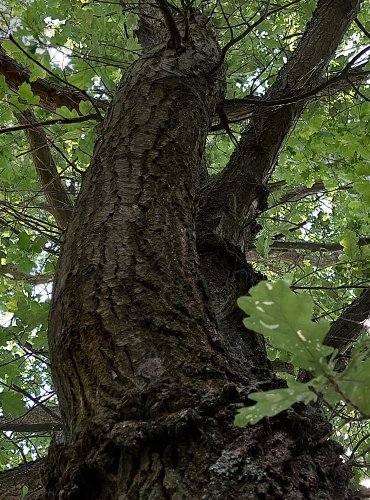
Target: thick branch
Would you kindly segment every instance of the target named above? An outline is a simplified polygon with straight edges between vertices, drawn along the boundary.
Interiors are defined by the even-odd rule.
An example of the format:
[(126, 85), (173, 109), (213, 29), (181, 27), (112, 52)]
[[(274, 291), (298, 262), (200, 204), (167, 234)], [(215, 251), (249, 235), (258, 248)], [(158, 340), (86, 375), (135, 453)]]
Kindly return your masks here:
[[(338, 243), (320, 243), (304, 241), (297, 241), (291, 242), (278, 240), (272, 243), (268, 257), (263, 257), (253, 248), (246, 252), (246, 257), (248, 262), (262, 262), (273, 266), (276, 261), (281, 261), (290, 262), (298, 265), (305, 261), (309, 261), (317, 266), (321, 266), (335, 264), (338, 260), (339, 256), (343, 251), (343, 247)], [(363, 246), (370, 244), (370, 237), (359, 238), (358, 245)], [(298, 252), (302, 250), (312, 253), (319, 252), (321, 255), (315, 255)]]
[[(11, 419), (4, 417), (0, 417), (0, 431), (5, 432), (9, 431), (14, 432), (36, 433), (43, 432), (48, 433), (62, 430), (62, 425), (60, 419), (52, 418), (50, 414), (45, 411), (44, 406), (40, 405), (33, 408), (24, 415), (15, 419)], [(52, 413), (59, 417), (59, 409), (55, 406)]]
[[(54, 216), (58, 226), (65, 230), (73, 207), (67, 192), (60, 178), (59, 174), (49, 147), (47, 136), (41, 128), (30, 127), (26, 129), (26, 134), (31, 147), (31, 152), (40, 182), (41, 188), (47, 200), (49, 206), (49, 210)], [(31, 125), (36, 123), (35, 117), (32, 111), (28, 110), (16, 115), (19, 122), (23, 125)]]
[(331, 253), (327, 252), (317, 255), (304, 253), (292, 250), (285, 251), (281, 250), (270, 250), (268, 257), (263, 257), (255, 250), (248, 250), (246, 253), (246, 258), (249, 263), (263, 263), (272, 269), (281, 262), (285, 262), (297, 265), (301, 265), (305, 262), (309, 262), (316, 267), (320, 267), (333, 265), (337, 263), (341, 253), (340, 251)]
[[(268, 107), (272, 108), (286, 105), (304, 100), (307, 102), (312, 102), (334, 95), (338, 93), (352, 88), (352, 85), (362, 85), (369, 79), (369, 71), (361, 71), (357, 68), (338, 78), (335, 77), (325, 81), (310, 92), (308, 97), (306, 93), (301, 93), (286, 99), (271, 99), (264, 97), (259, 97), (251, 96), (239, 99), (226, 99), (221, 106), (225, 113), (229, 123), (239, 122), (251, 118), (258, 106)], [(218, 116), (215, 116), (210, 130), (213, 131), (224, 129), (223, 125), (220, 121)]]
[(166, 32), (164, 24), (161, 18), (159, 9), (155, 5), (154, 3), (146, 0), (139, 0), (138, 14), (139, 18), (138, 30), (137, 30), (136, 34), (144, 52), (148, 52), (149, 50), (165, 41), (166, 37)]
[(331, 326), (324, 343), (337, 349), (341, 355), (348, 349), (359, 336), (364, 329), (364, 323), (366, 320), (370, 320), (370, 288), (367, 288), (346, 310)]
[[(43, 458), (35, 461), (24, 464), (10, 470), (0, 472), (0, 499), (8, 499), (10, 500), (22, 498), (22, 489), (25, 484), (31, 493), (42, 489), (41, 476), (41, 470), (45, 461)], [(28, 498), (38, 498), (31, 496), (27, 495)]]
[[(294, 202), (298, 201), (308, 196), (319, 193), (325, 191), (325, 184), (320, 181), (316, 182), (310, 187), (302, 186), (304, 187), (297, 187), (286, 193), (280, 198), (279, 203)], [(339, 186), (338, 189), (343, 190), (348, 188), (347, 184), (346, 186)]]
[[(343, 250), (343, 246), (338, 243), (320, 243), (305, 241), (296, 241), (292, 242), (282, 241), (274, 241), (271, 247), (275, 250), (280, 250), (284, 251), (289, 250), (304, 250), (314, 252), (334, 252)], [(359, 239), (358, 244), (360, 246), (370, 245), (370, 237), (364, 237)]]
[[(203, 232), (208, 233), (216, 232), (222, 237), (237, 243), (241, 242), (241, 235), (248, 241), (253, 233), (247, 234), (241, 227), (250, 227), (258, 212), (265, 207), (267, 195), (266, 185), (275, 167), (281, 149), (289, 133), (302, 112), (307, 101), (303, 101), (281, 107), (275, 110), (270, 110), (260, 107), (252, 119), (228, 165), (205, 192), (199, 219)], [(320, 84), (323, 74), (344, 34), (359, 11), (361, 0), (319, 0), (317, 7), (296, 50), (280, 72), (274, 84), (266, 95), (266, 99), (285, 99), (301, 93), (309, 92)]]
[[(34, 94), (40, 97), (40, 106), (49, 111), (53, 112), (58, 108), (64, 106), (71, 110), (75, 109), (79, 112), (79, 104), (81, 101), (88, 100), (87, 96), (82, 92), (64, 87), (49, 81), (40, 78), (33, 82), (29, 81), (30, 75), (30, 71), (26, 68), (7, 55), (4, 49), (0, 46), (0, 74), (4, 75), (7, 84), (12, 90), (16, 91), (21, 84), (25, 82), (30, 83), (32, 91)], [(107, 108), (107, 102), (103, 101), (94, 100), (95, 105), (103, 109)]]

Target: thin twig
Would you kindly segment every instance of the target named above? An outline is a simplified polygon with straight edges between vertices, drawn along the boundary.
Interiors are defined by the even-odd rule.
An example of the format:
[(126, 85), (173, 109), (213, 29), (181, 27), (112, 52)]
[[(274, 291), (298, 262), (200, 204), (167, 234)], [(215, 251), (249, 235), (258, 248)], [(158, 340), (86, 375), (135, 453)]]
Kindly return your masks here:
[(68, 124), (79, 123), (90, 120), (100, 120), (100, 116), (96, 114), (91, 114), (87, 115), (70, 118), (63, 118), (53, 119), (42, 121), (36, 123), (21, 125), (10, 127), (0, 129), (0, 135), (14, 132), (31, 128), (34, 128), (51, 125), (59, 125)]

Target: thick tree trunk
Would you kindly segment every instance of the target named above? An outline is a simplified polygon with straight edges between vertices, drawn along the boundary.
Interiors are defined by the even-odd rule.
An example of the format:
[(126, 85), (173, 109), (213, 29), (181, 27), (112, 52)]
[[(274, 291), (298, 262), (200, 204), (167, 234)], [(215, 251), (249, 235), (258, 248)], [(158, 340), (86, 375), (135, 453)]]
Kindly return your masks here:
[(66, 442), (52, 445), (48, 458), (45, 498), (54, 499), (259, 499), (349, 499), (347, 488), (349, 472), (341, 463), (338, 446), (327, 438), (331, 431), (319, 411), (301, 406), (271, 421), (241, 431), (232, 425), (237, 407), (246, 404), (249, 391), (282, 386), (274, 377), (265, 355), (264, 344), (258, 336), (244, 329), (234, 301), (261, 278), (246, 262), (241, 250), (211, 233), (197, 219), (198, 200), (206, 177), (203, 154), (206, 137), (216, 106), (223, 98), (224, 78), (222, 67), (215, 76), (212, 71), (221, 55), (211, 31), (195, 18), (191, 27), (192, 38), (177, 51), (164, 43), (148, 51), (131, 67), (115, 96), (66, 234), (57, 276), (50, 319), (50, 356), (66, 433)]

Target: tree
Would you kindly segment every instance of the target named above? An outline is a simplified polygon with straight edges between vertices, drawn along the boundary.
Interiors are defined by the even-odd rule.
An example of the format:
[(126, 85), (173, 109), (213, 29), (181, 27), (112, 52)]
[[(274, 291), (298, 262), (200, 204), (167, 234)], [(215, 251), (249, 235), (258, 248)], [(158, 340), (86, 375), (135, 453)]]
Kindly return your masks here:
[[(10, 16), (4, 11), (8, 39), (2, 46), (0, 67), (3, 95), (9, 105), (3, 116), (4, 157), (8, 159), (27, 137), (31, 155), (17, 160), (28, 169), (31, 156), (35, 171), (26, 178), (20, 169), (5, 181), (36, 192), (28, 199), (7, 187), (2, 203), (5, 237), (3, 274), (21, 286), (15, 304), (5, 306), (17, 318), (5, 331), (26, 354), (10, 350), (7, 336), (7, 366), (20, 366), (25, 357), (43, 364), (48, 358), (60, 409), (43, 404), (50, 417), (41, 431), (59, 431), (48, 451), (39, 498), (87, 499), (242, 498), (355, 498), (349, 487), (352, 461), (342, 459), (342, 448), (331, 437), (331, 427), (319, 405), (298, 404), (275, 417), (241, 429), (234, 425), (236, 410), (251, 403), (249, 393), (286, 387), (268, 358), (264, 340), (256, 333), (245, 329), (236, 301), (265, 277), (247, 262), (260, 253), (264, 273), (302, 280), (310, 272), (327, 291), (327, 309), (338, 300), (329, 294), (335, 286), (354, 286), (341, 303), (352, 307), (334, 322), (325, 342), (345, 352), (368, 316), (368, 218), (364, 202), (369, 204), (368, 161), (364, 123), (369, 106), (366, 91), (369, 34), (361, 22), (370, 9), (359, 0), (320, 0), (316, 2), (168, 2), (65, 2), (36, 0), (27, 6), (8, 1)], [(44, 297), (34, 298), (36, 284), (52, 279), (53, 263), (61, 245), (49, 318), (49, 351), (40, 343), (48, 309)], [(18, 408), (27, 396), (38, 402), (49, 397), (45, 389), (27, 391), (6, 371), (5, 388), (18, 391)], [(289, 218), (287, 204), (309, 196), (311, 206), (297, 209), (289, 225), (256, 222), (270, 207), (271, 219)], [(331, 227), (322, 207), (326, 200), (341, 203)], [(53, 65), (51, 58), (57, 46), (68, 46), (66, 64)], [(298, 230), (310, 230), (317, 217), (318, 229), (294, 242), (288, 238)], [(284, 146), (293, 129), (299, 131), (306, 142)], [(8, 390), (1, 392), (3, 410), (16, 406)], [(356, 145), (339, 134), (352, 126)], [(335, 121), (334, 129), (320, 130), (325, 118)], [(320, 251), (313, 263), (301, 250)], [(40, 6), (46, 7), (48, 28), (45, 32)], [(32, 384), (41, 384), (45, 376), (36, 370)], [(23, 420), (3, 425), (43, 426)], [(226, 148), (232, 154), (215, 154), (216, 147)], [(345, 329), (349, 317), (356, 318), (354, 327)], [(9, 125), (12, 110), (19, 125)], [(329, 237), (327, 242), (314, 240), (317, 235)], [(347, 281), (355, 272), (356, 284)], [(15, 238), (18, 250), (10, 249)], [(41, 206), (40, 193), (47, 201)]]

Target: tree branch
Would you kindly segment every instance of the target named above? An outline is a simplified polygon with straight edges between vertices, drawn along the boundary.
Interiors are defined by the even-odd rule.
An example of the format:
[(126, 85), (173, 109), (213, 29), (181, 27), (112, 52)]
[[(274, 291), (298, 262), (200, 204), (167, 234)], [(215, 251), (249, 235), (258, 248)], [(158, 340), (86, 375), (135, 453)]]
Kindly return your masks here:
[(47, 126), (52, 125), (58, 125), (79, 123), (91, 120), (100, 120), (99, 116), (95, 114), (86, 115), (70, 118), (62, 118), (46, 120), (39, 122), (29, 123), (27, 122), (21, 125), (17, 126), (13, 126), (0, 129), (0, 135), (28, 129), (35, 129), (39, 127)]
[(350, 348), (353, 343), (360, 335), (364, 329), (364, 322), (370, 319), (370, 288), (367, 288), (345, 311), (336, 321), (334, 321), (325, 339), (325, 344), (333, 347), (339, 351), (339, 354), (342, 354)]
[(166, 26), (170, 36), (170, 40), (173, 46), (173, 47), (177, 49), (181, 47), (182, 41), (181, 36), (174, 18), (172, 14), (171, 9), (169, 5), (166, 0), (155, 0), (162, 14), (165, 21)]
[[(308, 196), (322, 192), (329, 191), (325, 187), (324, 183), (320, 181), (316, 182), (310, 187), (302, 186), (304, 187), (297, 187), (286, 193), (279, 199), (278, 203), (281, 204), (288, 202), (295, 202), (300, 200)], [(352, 187), (353, 185), (352, 183), (350, 184), (341, 185), (332, 190), (339, 191), (346, 190)]]
[(73, 206), (70, 200), (67, 192), (61, 180), (49, 147), (48, 139), (43, 129), (34, 127), (37, 122), (35, 117), (32, 111), (28, 110), (21, 113), (16, 114), (18, 120), (23, 126), (27, 126), (26, 130), (26, 134), (31, 147), (31, 152), (37, 173), (40, 181), (41, 189), (45, 196), (49, 206), (49, 210), (54, 216), (57, 223), (60, 228), (65, 229), (67, 225)]
[[(269, 107), (273, 108), (280, 106), (284, 106), (304, 100), (308, 102), (313, 102), (349, 89), (354, 85), (360, 85), (366, 82), (370, 76), (370, 71), (360, 70), (357, 68), (350, 71), (346, 75), (341, 72), (337, 75), (323, 82), (310, 92), (294, 96), (284, 99), (266, 99), (266, 97), (260, 97), (250, 96), (240, 99), (226, 99), (220, 106), (224, 111), (227, 117), (228, 123), (234, 123), (242, 121), (252, 117), (258, 106)], [(218, 116), (214, 116), (210, 131), (224, 130), (224, 126), (221, 122)]]
[(226, 57), (227, 52), (236, 44), (243, 39), (270, 16), (283, 10), (290, 6), (298, 3), (303, 0), (293, 0), (282, 6), (277, 7), (269, 11), (262, 13), (258, 20), (253, 23), (253, 24), (248, 26), (244, 31), (235, 37), (232, 37), (222, 49), (221, 51), (220, 58), (217, 64), (212, 70), (213, 75), (222, 65)]
[[(25, 484), (31, 493), (42, 488), (41, 475), (41, 471), (46, 459), (40, 459), (35, 461), (20, 465), (10, 470), (0, 472), (0, 499), (15, 499), (22, 498), (22, 489)], [(37, 498), (36, 496), (31, 498)], [(29, 495), (26, 496), (30, 498)]]
[[(281, 149), (289, 133), (304, 109), (307, 100), (301, 101), (271, 110), (260, 107), (251, 120), (227, 166), (204, 192), (199, 217), (200, 231), (206, 234), (216, 233), (223, 238), (238, 244), (253, 238), (253, 227), (252, 223), (258, 214), (266, 205), (267, 193), (266, 185), (275, 167)], [(310, 92), (319, 85), (323, 74), (350, 24), (357, 15), (361, 0), (319, 0), (315, 11), (296, 50), (281, 70), (271, 88), (266, 95), (266, 99), (285, 99), (301, 93)], [(249, 228), (249, 235), (244, 228)]]
[[(335, 264), (338, 260), (339, 255), (343, 250), (343, 246), (339, 243), (320, 243), (305, 241), (282, 241), (278, 240), (273, 242), (270, 248), (269, 256), (265, 258), (258, 254), (254, 247), (246, 251), (246, 257), (248, 262), (263, 262), (267, 264), (274, 261), (282, 261), (291, 262), (298, 265), (304, 260), (308, 260), (316, 265), (326, 265)], [(358, 246), (365, 246), (370, 244), (370, 237), (364, 237), (359, 239)], [(320, 256), (313, 256), (306, 253), (298, 253), (302, 250), (312, 253), (316, 252), (320, 252)]]
[[(320, 243), (305, 241), (296, 241), (292, 242), (282, 241), (274, 241), (271, 248), (278, 250), (304, 250), (314, 252), (321, 251), (329, 252), (342, 251), (344, 247), (337, 243)], [(370, 245), (370, 237), (363, 237), (358, 240), (358, 245), (361, 246)]]
[(360, 22), (358, 18), (357, 19), (356, 17), (355, 22), (360, 29), (366, 37), (370, 39), (370, 33), (361, 22)]
[(16, 281), (25, 281), (34, 285), (42, 284), (52, 282), (54, 278), (54, 273), (49, 273), (33, 275), (28, 274), (18, 270), (13, 264), (5, 264), (0, 266), (0, 274), (4, 276), (8, 277)]
[(61, 421), (59, 417), (59, 409), (56, 405), (53, 409), (53, 414), (59, 418), (52, 418), (49, 414), (45, 412), (45, 406), (35, 406), (22, 416), (15, 419), (11, 419), (4, 417), (0, 417), (0, 431), (5, 432), (9, 431), (14, 432), (25, 432), (29, 433), (50, 432), (60, 431), (63, 429)]
[(307, 261), (316, 267), (321, 267), (334, 265), (338, 262), (339, 256), (342, 252), (340, 251), (319, 253), (319, 255), (304, 253), (293, 250), (286, 250), (288, 251), (271, 249), (267, 257), (262, 256), (255, 250), (253, 249), (246, 252), (246, 258), (248, 262), (255, 263), (262, 263), (273, 269), (276, 264), (280, 262), (285, 262), (293, 264), (297, 266), (302, 264)]
[[(12, 90), (17, 91), (19, 86), (25, 82), (29, 83), (34, 94), (40, 97), (40, 106), (49, 111), (53, 112), (58, 108), (64, 106), (71, 110), (77, 110), (79, 113), (79, 102), (88, 100), (87, 96), (82, 92), (70, 89), (40, 78), (33, 82), (29, 81), (30, 75), (30, 71), (26, 68), (7, 55), (4, 49), (0, 45), (0, 74), (4, 75), (7, 84)], [(95, 100), (94, 99), (95, 106), (105, 110), (109, 104), (105, 101)]]
[(138, 8), (136, 13), (138, 14), (139, 18), (138, 29), (136, 33), (140, 44), (144, 52), (147, 52), (157, 45), (165, 41), (165, 27), (160, 15), (159, 9), (152, 2), (145, 0), (139, 0)]

